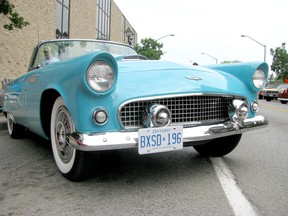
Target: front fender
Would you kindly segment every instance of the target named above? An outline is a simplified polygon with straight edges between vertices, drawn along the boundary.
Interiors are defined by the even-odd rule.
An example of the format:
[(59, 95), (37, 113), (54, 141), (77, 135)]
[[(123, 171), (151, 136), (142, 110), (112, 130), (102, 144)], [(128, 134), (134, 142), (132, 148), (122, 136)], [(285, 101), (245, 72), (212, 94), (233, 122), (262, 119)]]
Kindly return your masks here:
[[(55, 91), (59, 93), (63, 99), (70, 113), (75, 125), (77, 129), (83, 128), (83, 124), (87, 128), (93, 128), (97, 131), (97, 127), (92, 119), (92, 115), (99, 103), (99, 101), (102, 101), (111, 97), (107, 97), (114, 89), (117, 84), (118, 74), (118, 67), (117, 63), (112, 55), (108, 53), (104, 52), (100, 52), (95, 54), (84, 57), (78, 58), (68, 62), (63, 65), (53, 69), (53, 71), (57, 70), (60, 77), (58, 77), (59, 82), (55, 82), (51, 81), (47, 83), (47, 91), (51, 90)], [(111, 65), (115, 72), (114, 76), (115, 80), (113, 87), (109, 91), (101, 93), (97, 92), (90, 88), (87, 82), (86, 78), (86, 74), (87, 70), (91, 64), (96, 61), (104, 61)], [(62, 72), (65, 68), (65, 70), (62, 74)], [(111, 98), (109, 102), (111, 102)]]
[[(244, 83), (247, 86), (254, 92), (258, 92), (262, 90), (266, 85), (266, 84), (268, 77), (269, 68), (267, 63), (263, 62), (248, 62), (243, 63), (224, 64), (205, 66), (209, 68), (228, 73), (234, 76)], [(265, 76), (265, 82), (263, 86), (263, 88), (259, 89), (255, 88), (252, 79), (254, 73), (256, 69), (260, 69), (264, 72)]]

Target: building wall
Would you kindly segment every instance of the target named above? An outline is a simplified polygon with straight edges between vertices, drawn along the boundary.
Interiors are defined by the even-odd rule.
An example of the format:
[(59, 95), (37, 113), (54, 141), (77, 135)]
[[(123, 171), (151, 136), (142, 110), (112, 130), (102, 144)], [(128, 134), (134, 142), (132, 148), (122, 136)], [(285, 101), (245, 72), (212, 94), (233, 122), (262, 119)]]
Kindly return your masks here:
[(85, 0), (84, 4), (82, 0), (71, 0), (70, 7), (70, 38), (94, 39), (95, 39), (96, 29), (96, 0)]
[(116, 4), (112, 1), (111, 6), (111, 18), (110, 35), (110, 40), (114, 41), (118, 41), (125, 42), (121, 40), (122, 24), (122, 13), (118, 11), (120, 11), (120, 10)]
[(55, 28), (56, 18), (55, 13), (56, 9), (56, 5), (54, 1), (37, 1), (37, 4), (35, 4), (35, 0), (27, 0), (23, 1), (11, 0), (10, 1), (15, 7), (16, 11), (31, 24), (21, 29), (15, 29), (11, 31), (3, 28), (4, 24), (8, 23), (8, 19), (2, 14), (0, 14), (0, 63), (1, 67), (0, 80), (7, 78), (14, 78), (20, 75), (26, 73), (30, 59), (30, 56), (34, 46), (40, 41), (46, 39), (51, 39), (55, 38)]
[[(0, 64), (1, 68), (0, 77), (0, 81), (6, 79), (13, 79), (27, 72), (29, 62), (32, 51), (39, 41), (51, 39), (55, 39), (56, 19), (56, 0), (45, 1), (25, 0), (9, 0), (15, 6), (15, 10), (27, 21), (31, 24), (21, 29), (15, 29), (11, 31), (3, 28), (4, 24), (8, 23), (8, 19), (2, 14), (0, 14)], [(85, 38), (96, 39), (96, 0), (85, 0), (85, 4), (80, 0), (70, 0), (70, 38)], [(122, 13), (115, 3), (111, 0), (111, 12), (110, 35), (110, 40), (127, 43), (127, 37), (124, 42), (121, 37), (122, 31)], [(127, 22), (126, 26), (132, 28), (128, 21)]]
[[(115, 41), (123, 42), (124, 43), (128, 43), (126, 35), (124, 38), (124, 40), (123, 41), (122, 32), (123, 31), (122, 28), (123, 28), (122, 23), (123, 14), (122, 13), (116, 4), (112, 1), (111, 6), (111, 31), (110, 40)], [(134, 38), (133, 40), (133, 44), (136, 45), (137, 39), (137, 33), (127, 19), (126, 20), (125, 27), (128, 28), (128, 27), (135, 32)]]

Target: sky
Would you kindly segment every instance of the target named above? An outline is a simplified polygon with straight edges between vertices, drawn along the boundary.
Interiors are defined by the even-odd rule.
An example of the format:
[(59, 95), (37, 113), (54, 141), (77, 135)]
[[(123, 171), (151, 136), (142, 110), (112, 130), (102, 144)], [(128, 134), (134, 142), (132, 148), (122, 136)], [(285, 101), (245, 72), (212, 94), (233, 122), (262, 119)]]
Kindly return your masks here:
[[(175, 34), (175, 36), (168, 36), (157, 41), (163, 43), (163, 49), (164, 54), (161, 59), (167, 61), (172, 61), (185, 64), (191, 64), (196, 61), (199, 65), (204, 65), (215, 64), (217, 59), (218, 63), (237, 60), (242, 62), (257, 61), (264, 61), (264, 45), (266, 45), (266, 61), (270, 67), (272, 63), (272, 57), (269, 52), (271, 48), (281, 47), (283, 42), (287, 43), (286, 50), (288, 46), (288, 0), (282, 0), (196, 0), (113, 0), (119, 8), (138, 34), (138, 43), (145, 38), (152, 38), (156, 40), (166, 35)], [(260, 43), (259, 44), (249, 38), (252, 38)], [(246, 35), (250, 37), (241, 37), (241, 35)]]

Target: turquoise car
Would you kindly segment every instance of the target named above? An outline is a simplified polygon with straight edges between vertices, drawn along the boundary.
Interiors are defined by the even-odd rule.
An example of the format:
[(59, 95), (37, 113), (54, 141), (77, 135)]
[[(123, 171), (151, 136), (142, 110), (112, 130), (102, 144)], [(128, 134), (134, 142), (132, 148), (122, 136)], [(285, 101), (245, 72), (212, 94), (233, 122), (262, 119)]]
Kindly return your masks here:
[(71, 181), (80, 181), (89, 177), (91, 168), (95, 168), (99, 152), (106, 150), (138, 148), (138, 154), (149, 154), (180, 150), (184, 147), (193, 146), (196, 151), (203, 156), (220, 157), (230, 153), (238, 144), (244, 132), (261, 128), (269, 124), (263, 116), (257, 114), (259, 107), (257, 100), (258, 92), (262, 90), (266, 84), (268, 72), (268, 67), (266, 63), (260, 62), (229, 64), (222, 64), (204, 67), (182, 65), (167, 61), (149, 60), (145, 57), (139, 55), (128, 45), (107, 41), (62, 39), (41, 42), (34, 49), (27, 73), (7, 84), (4, 90), (4, 103), (3, 112), (7, 119), (8, 130), (11, 138), (20, 138), (26, 129), (46, 139), (50, 139), (56, 164), (61, 173)]

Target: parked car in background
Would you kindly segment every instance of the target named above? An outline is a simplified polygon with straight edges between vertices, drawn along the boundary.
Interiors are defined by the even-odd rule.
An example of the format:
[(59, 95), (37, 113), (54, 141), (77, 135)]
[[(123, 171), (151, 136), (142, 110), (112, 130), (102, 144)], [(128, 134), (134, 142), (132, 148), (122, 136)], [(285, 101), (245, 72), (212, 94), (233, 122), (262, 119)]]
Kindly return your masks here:
[(278, 99), (282, 104), (286, 104), (288, 101), (288, 84), (281, 84), (279, 87), (280, 90), (278, 94)]
[(268, 85), (263, 89), (262, 94), (263, 99), (266, 99), (266, 101), (270, 101), (278, 98), (278, 94), (280, 90), (278, 87), (280, 84), (278, 83), (268, 83), (270, 84), (266, 84)]
[[(263, 90), (262, 90), (258, 92), (258, 99), (262, 99), (263, 97)], [(272, 84), (266, 83), (266, 85), (264, 89), (269, 88), (269, 84), (270, 85)]]
[(133, 48), (127, 45), (108, 41), (61, 39), (42, 42), (36, 46), (32, 55), (27, 73), (7, 84), (4, 89), (5, 96), (4, 107), (4, 113), (7, 118), (8, 132), (12, 138), (20, 138), (25, 128), (51, 141), (54, 158), (58, 168), (65, 177), (73, 181), (80, 181), (88, 177), (95, 165), (97, 156), (100, 151), (116, 149), (137, 148), (139, 154), (148, 154), (179, 150), (188, 146), (193, 146), (198, 153), (204, 156), (221, 157), (231, 152), (239, 143), (242, 133), (267, 126), (268, 123), (264, 116), (256, 114), (259, 108), (256, 95), (265, 87), (268, 73), (268, 64), (260, 62), (214, 65), (208, 67), (190, 66), (166, 61), (150, 60), (137, 55)]
[(4, 101), (4, 94), (2, 89), (0, 89), (0, 113), (2, 113)]
[(260, 91), (258, 94), (258, 99), (262, 99), (263, 97), (263, 91)]

